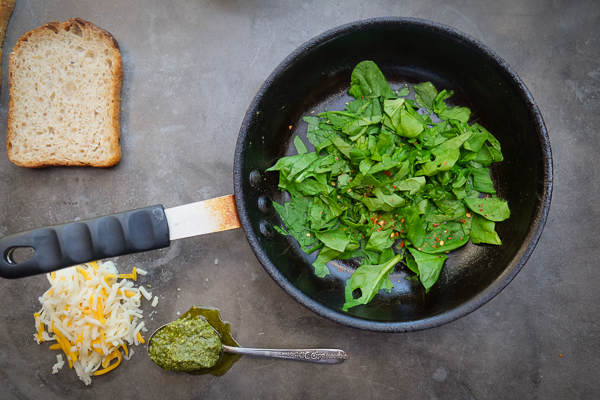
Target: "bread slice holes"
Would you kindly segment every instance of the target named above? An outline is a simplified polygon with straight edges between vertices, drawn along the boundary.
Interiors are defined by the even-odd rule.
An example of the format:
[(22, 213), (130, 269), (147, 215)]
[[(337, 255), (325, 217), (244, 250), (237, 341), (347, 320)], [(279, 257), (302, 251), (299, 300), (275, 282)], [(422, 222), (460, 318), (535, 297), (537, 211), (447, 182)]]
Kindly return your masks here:
[(53, 52), (49, 49), (48, 48), (45, 52), (45, 57), (49, 57), (52, 53)]
[(109, 59), (106, 60), (106, 61), (110, 69), (111, 67), (112, 69), (112, 61)]
[(50, 94), (50, 99), (51, 101), (54, 100), (55, 96), (55, 92), (52, 92), (51, 96)]
[(74, 97), (76, 93), (77, 89), (77, 88), (74, 82), (72, 81), (70, 81), (65, 84), (65, 95), (69, 98)]
[(88, 50), (84, 55), (85, 58), (91, 58), (92, 60), (95, 59), (96, 55), (96, 53), (94, 51), (90, 50)]
[(73, 49), (78, 52), (83, 52), (84, 50), (84, 48), (80, 46), (78, 46)]

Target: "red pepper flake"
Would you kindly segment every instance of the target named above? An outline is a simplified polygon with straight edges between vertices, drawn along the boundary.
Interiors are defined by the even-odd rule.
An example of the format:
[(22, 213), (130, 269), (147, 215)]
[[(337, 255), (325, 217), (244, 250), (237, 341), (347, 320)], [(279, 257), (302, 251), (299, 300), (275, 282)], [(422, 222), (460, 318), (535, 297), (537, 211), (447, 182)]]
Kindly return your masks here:
[(391, 186), (395, 189), (396, 189), (396, 186), (395, 185)]
[(400, 248), (403, 248), (404, 246), (404, 241), (401, 241)]
[(437, 227), (440, 225), (438, 223), (434, 223), (433, 226), (433, 227)]
[(384, 174), (388, 176), (392, 175), (391, 174), (391, 171), (387, 170), (383, 172), (385, 173)]

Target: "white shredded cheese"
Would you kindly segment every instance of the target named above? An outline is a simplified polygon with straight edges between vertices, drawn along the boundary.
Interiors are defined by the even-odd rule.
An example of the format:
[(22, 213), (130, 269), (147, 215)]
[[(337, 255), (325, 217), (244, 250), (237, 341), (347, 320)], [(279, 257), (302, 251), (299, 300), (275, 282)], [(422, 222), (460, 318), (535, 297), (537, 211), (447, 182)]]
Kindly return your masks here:
[(57, 353), (56, 359), (57, 357), (57, 363), (53, 365), (52, 372), (54, 374), (58, 373), (60, 369), (64, 366), (64, 362), (62, 358), (62, 355), (58, 354)]
[(154, 298), (151, 304), (152, 307), (156, 307), (158, 303), (159, 299), (158, 296), (154, 296)]
[[(141, 333), (148, 331), (142, 321), (143, 312), (140, 308), (142, 294), (149, 301), (153, 296), (141, 287), (136, 289), (133, 282), (122, 278), (136, 279), (136, 273), (145, 276), (145, 272), (134, 268), (133, 273), (121, 277), (113, 261), (89, 263), (57, 271), (47, 275), (51, 287), (39, 299), (42, 306), (41, 310), (34, 314), (37, 333), (33, 335), (38, 344), (45, 341), (52, 342), (51, 349), (63, 351), (70, 368), (75, 369), (78, 376), (87, 385), (91, 384), (91, 376), (103, 374), (115, 368), (124, 356), (128, 360), (133, 354), (133, 349), (128, 349), (127, 345), (145, 343)], [(62, 356), (58, 353), (57, 362), (52, 369), (52, 373), (58, 373), (65, 363)], [(126, 355), (120, 354), (122, 349)]]
[(150, 301), (152, 298), (152, 293), (147, 291), (143, 286), (140, 286), (139, 291), (146, 299), (146, 300)]

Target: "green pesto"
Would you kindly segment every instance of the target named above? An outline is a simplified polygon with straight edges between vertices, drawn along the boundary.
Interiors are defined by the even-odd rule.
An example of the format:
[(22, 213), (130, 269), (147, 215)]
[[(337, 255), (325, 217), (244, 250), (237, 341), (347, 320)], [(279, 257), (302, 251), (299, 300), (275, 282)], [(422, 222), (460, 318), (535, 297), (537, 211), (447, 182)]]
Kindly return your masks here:
[(199, 317), (190, 316), (176, 320), (165, 326), (154, 334), (150, 341), (148, 351), (150, 357), (157, 365), (166, 370), (190, 372), (214, 366), (219, 359), (222, 349), (221, 341), (218, 334), (207, 321)]

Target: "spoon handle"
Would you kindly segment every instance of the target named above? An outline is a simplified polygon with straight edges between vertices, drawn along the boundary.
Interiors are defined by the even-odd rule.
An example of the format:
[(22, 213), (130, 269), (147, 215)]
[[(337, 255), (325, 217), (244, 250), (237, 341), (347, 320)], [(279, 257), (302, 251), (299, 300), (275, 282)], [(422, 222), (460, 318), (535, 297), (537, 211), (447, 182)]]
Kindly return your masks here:
[(333, 364), (339, 364), (345, 361), (349, 356), (342, 350), (336, 349), (267, 349), (251, 348), (235, 347), (223, 345), (223, 351), (225, 352), (246, 355), (297, 360), (316, 363)]

